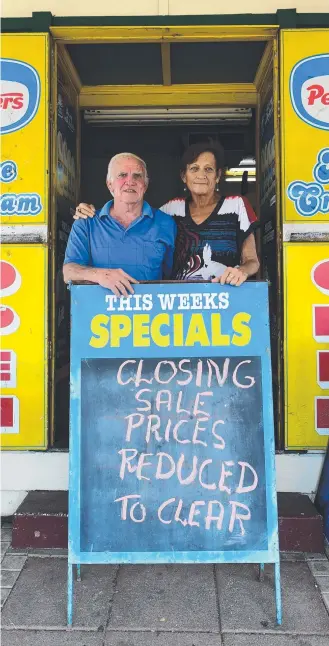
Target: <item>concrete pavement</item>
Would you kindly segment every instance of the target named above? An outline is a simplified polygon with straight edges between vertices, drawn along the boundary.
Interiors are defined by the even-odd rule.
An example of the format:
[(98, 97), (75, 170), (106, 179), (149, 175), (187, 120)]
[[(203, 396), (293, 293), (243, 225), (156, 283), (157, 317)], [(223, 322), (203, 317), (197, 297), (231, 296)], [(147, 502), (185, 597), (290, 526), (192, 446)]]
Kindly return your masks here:
[(66, 586), (67, 564), (65, 550), (37, 551), (13, 550), (10, 546), (10, 526), (2, 528), (2, 571), (1, 575), (2, 623), (2, 646), (329, 646), (329, 562), (325, 555), (282, 554), (283, 625), (279, 628), (275, 623), (275, 610), (272, 566), (266, 566), (264, 581), (260, 583), (257, 578), (257, 567), (252, 565), (232, 565), (82, 566), (82, 582), (75, 582), (74, 625), (70, 631), (66, 626)]

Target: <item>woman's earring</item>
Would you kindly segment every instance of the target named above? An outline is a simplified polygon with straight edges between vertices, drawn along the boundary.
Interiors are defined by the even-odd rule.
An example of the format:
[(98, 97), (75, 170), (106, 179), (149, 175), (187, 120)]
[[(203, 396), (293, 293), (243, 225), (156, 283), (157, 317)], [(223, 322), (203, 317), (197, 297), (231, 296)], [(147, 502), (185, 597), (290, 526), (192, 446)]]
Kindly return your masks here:
[(219, 192), (220, 190), (219, 186), (219, 182), (216, 182), (216, 187), (215, 188), (216, 192)]
[(188, 191), (188, 189), (186, 185), (184, 185), (184, 190), (183, 188), (185, 195)]

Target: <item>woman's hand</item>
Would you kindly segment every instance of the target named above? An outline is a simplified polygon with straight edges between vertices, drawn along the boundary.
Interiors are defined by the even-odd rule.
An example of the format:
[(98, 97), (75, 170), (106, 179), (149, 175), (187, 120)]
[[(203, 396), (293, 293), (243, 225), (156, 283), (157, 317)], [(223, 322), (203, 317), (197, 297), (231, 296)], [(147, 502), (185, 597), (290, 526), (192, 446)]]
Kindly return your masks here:
[(228, 284), (235, 286), (239, 286), (246, 281), (248, 277), (248, 272), (244, 271), (242, 267), (227, 267), (227, 268), (220, 277), (212, 279), (212, 283), (220, 283), (221, 285)]
[(88, 217), (93, 218), (95, 214), (96, 210), (93, 204), (80, 203), (76, 208), (75, 215), (74, 213), (73, 219), (77, 220), (78, 219), (87, 219)]

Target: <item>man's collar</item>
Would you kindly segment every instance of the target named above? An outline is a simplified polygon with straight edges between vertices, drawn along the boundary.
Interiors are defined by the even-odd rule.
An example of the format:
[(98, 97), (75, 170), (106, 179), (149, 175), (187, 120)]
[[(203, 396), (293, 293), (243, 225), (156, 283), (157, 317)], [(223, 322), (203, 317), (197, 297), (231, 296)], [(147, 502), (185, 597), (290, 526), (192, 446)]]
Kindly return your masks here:
[(154, 217), (154, 213), (152, 208), (145, 200), (143, 203), (142, 211), (142, 215), (145, 216), (152, 218)]
[(110, 211), (111, 206), (112, 207), (114, 200), (110, 200), (110, 201), (106, 203), (98, 213), (99, 217), (103, 217), (109, 215)]
[[(114, 200), (110, 200), (110, 201), (106, 203), (98, 213), (99, 217), (101, 217), (109, 215), (111, 207), (113, 206)], [(143, 203), (142, 211), (141, 215), (153, 218), (154, 215), (152, 207), (145, 201)]]

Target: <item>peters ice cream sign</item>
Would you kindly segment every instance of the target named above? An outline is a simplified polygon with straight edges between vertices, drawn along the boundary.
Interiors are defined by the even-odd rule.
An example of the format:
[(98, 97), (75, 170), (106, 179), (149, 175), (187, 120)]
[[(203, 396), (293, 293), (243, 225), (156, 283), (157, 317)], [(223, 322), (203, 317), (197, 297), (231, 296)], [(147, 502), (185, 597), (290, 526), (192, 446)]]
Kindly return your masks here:
[(30, 34), (3, 34), (1, 40), (2, 50), (0, 82), (0, 124), (1, 146), (0, 175), (0, 214), (1, 224), (46, 224), (48, 216), (49, 170), (49, 130), (50, 126), (49, 113), (49, 34)]
[(294, 109), (299, 117), (304, 121), (313, 127), (325, 130), (329, 130), (329, 54), (324, 54), (307, 57), (303, 59), (296, 64), (291, 72), (290, 81), (290, 91), (291, 99)]
[(38, 73), (32, 66), (22, 61), (10, 59), (1, 59), (0, 104), (1, 121), (0, 130), (1, 134), (7, 134), (18, 130), (24, 127), (35, 117), (39, 106), (40, 98), (40, 81)]
[(281, 30), (280, 99), (281, 166), (282, 172), (282, 223), (311, 223), (329, 223), (329, 34), (327, 29)]

